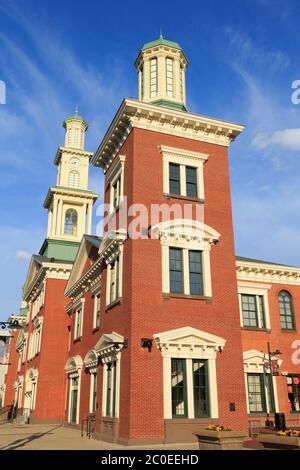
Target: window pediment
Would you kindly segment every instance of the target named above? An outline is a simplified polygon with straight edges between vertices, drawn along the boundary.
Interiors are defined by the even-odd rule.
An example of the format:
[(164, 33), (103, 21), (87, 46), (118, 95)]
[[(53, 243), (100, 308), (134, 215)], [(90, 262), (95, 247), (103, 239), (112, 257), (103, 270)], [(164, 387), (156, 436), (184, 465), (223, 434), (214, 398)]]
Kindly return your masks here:
[(203, 245), (204, 248), (216, 243), (219, 239), (221, 235), (214, 229), (203, 223), (196, 220), (188, 219), (175, 219), (162, 222), (156, 225), (151, 228), (151, 234), (160, 239), (162, 244), (171, 244), (173, 243), (177, 245), (181, 243), (185, 245), (192, 243)]
[(66, 373), (72, 378), (73, 377), (79, 376), (79, 372), (80, 373), (83, 366), (83, 362), (81, 356), (77, 355), (69, 358), (66, 363), (65, 368)]
[(201, 357), (215, 357), (217, 351), (221, 351), (224, 348), (226, 341), (225, 339), (200, 330), (190, 327), (181, 328), (160, 333), (154, 335), (157, 346), (162, 352), (164, 354), (173, 354), (178, 355), (176, 352), (180, 355), (187, 354), (187, 356), (194, 355)]
[[(255, 372), (261, 373), (265, 372), (269, 373), (270, 368), (269, 361), (268, 353), (256, 350), (250, 350), (243, 353), (244, 368), (245, 372)], [(281, 365), (283, 361), (274, 355), (270, 360), (277, 362), (278, 366), (282, 366)]]

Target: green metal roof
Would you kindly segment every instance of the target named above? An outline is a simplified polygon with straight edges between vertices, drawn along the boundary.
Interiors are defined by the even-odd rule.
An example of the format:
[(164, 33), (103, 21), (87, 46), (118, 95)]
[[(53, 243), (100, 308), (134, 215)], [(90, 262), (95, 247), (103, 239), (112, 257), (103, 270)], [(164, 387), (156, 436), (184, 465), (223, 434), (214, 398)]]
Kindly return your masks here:
[(164, 39), (161, 35), (160, 38), (156, 40), (147, 43), (142, 47), (142, 51), (143, 50), (154, 47), (158, 45), (164, 45), (178, 49), (182, 49), (180, 45), (178, 43)]

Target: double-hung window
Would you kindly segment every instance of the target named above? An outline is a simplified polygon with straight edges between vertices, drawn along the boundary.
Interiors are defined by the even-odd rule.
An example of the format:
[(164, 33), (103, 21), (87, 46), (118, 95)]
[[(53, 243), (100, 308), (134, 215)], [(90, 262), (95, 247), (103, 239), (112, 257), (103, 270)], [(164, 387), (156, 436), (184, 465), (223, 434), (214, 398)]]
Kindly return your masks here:
[(192, 295), (204, 295), (203, 273), (202, 266), (202, 251), (196, 250), (189, 250), (170, 247), (169, 250), (169, 268), (170, 290), (171, 293), (180, 293)]
[(114, 261), (109, 264), (109, 303), (113, 302), (119, 298), (119, 292), (120, 278), (119, 280), (120, 272), (120, 260), (119, 255)]
[(124, 195), (124, 175), (125, 155), (118, 155), (112, 167), (107, 174), (107, 180), (110, 185), (110, 213), (112, 213), (118, 209), (122, 203), (122, 199)]
[(294, 330), (295, 328), (295, 321), (293, 307), (292, 297), (289, 292), (285, 291), (281, 291), (279, 294), (279, 302), (280, 316), (281, 328), (284, 330)]
[(181, 194), (180, 173), (180, 167), (179, 165), (170, 163), (169, 166), (169, 192), (170, 194), (179, 195)]
[(208, 361), (201, 359), (191, 359), (171, 358), (171, 386), (172, 408), (172, 414), (173, 418), (186, 418), (189, 416), (188, 407), (188, 396), (192, 397), (193, 410), (194, 418), (210, 417), (209, 390), (208, 367)]
[(116, 417), (116, 402), (117, 380), (117, 362), (113, 362), (106, 365), (104, 371), (106, 375), (105, 380), (105, 408), (104, 415), (110, 417)]
[(208, 155), (188, 150), (164, 146), (160, 146), (160, 150), (163, 156), (163, 193), (166, 195), (180, 196), (180, 198), (194, 199), (202, 201), (204, 200), (204, 162), (208, 159)]
[(99, 292), (94, 294), (94, 310), (93, 327), (94, 329), (99, 327), (100, 325), (100, 294)]
[(83, 324), (82, 320), (83, 314), (83, 306), (82, 304), (76, 309), (75, 314), (75, 322), (74, 339), (77, 339), (81, 337), (82, 335), (82, 328)]
[(264, 297), (261, 295), (241, 294), (241, 302), (242, 310), (243, 326), (250, 328), (266, 328), (265, 314)]

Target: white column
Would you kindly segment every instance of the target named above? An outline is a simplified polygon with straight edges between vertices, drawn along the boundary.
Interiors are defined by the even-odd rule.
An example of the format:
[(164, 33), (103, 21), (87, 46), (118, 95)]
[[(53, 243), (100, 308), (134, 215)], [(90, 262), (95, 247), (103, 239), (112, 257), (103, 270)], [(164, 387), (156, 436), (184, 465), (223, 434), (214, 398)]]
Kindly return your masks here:
[(180, 192), (182, 196), (186, 196), (186, 167), (184, 165), (180, 165)]
[(174, 57), (173, 66), (173, 95), (177, 102), (182, 102), (182, 98), (180, 95), (180, 65), (179, 61), (175, 58)]
[(193, 383), (193, 376), (192, 359), (186, 359), (186, 378), (187, 384), (186, 382), (187, 392), (187, 399), (188, 413), (188, 417), (189, 419), (193, 419), (195, 415), (194, 412), (194, 404)]
[(48, 220), (47, 237), (49, 238), (51, 236), (52, 226), (52, 218), (53, 212), (52, 214), (52, 209), (48, 211)]
[(150, 98), (150, 63), (149, 59), (148, 59), (144, 61), (144, 96), (143, 101), (147, 102)]
[(88, 206), (88, 219), (87, 230), (87, 234), (91, 234), (92, 232), (92, 203), (89, 203)]
[(56, 235), (57, 229), (57, 213), (58, 203), (57, 199), (54, 198), (53, 205), (53, 210), (52, 227), (52, 235)]
[(216, 359), (209, 359), (208, 362), (209, 387), (209, 389), (211, 418), (216, 419), (218, 418), (218, 403), (217, 384), (216, 363)]
[(204, 250), (203, 253), (203, 267), (204, 295), (210, 297), (212, 296), (211, 275), (210, 262), (210, 253), (208, 250)]
[(58, 202), (58, 206), (57, 223), (57, 235), (61, 235), (61, 231), (62, 215), (62, 200), (59, 200)]
[(183, 270), (184, 290), (184, 294), (186, 295), (190, 295), (190, 291), (189, 274), (189, 256), (188, 251), (187, 249), (183, 249)]
[(170, 291), (169, 267), (169, 247), (165, 245), (162, 245), (162, 292), (165, 293), (169, 293)]
[(164, 419), (172, 419), (172, 394), (171, 371), (171, 358), (167, 357), (163, 357), (163, 391), (164, 413)]

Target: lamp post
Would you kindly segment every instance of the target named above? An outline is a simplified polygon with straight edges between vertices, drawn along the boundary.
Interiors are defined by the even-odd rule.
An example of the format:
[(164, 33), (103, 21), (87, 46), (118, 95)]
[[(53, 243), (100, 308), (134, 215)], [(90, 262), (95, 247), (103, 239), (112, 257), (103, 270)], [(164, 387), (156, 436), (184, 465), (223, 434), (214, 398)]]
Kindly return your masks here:
[[(277, 356), (282, 354), (280, 350), (278, 349), (272, 352), (271, 350), (270, 343), (271, 342), (267, 342), (268, 356), (269, 367), (270, 373), (269, 377), (270, 383), (270, 399), (274, 409), (274, 414), (275, 412), (275, 405), (274, 392), (273, 381), (273, 377), (272, 358), (273, 357)], [(269, 415), (267, 412), (267, 422), (268, 420)]]

